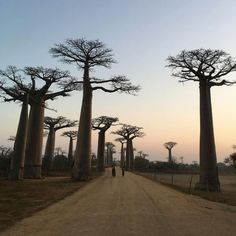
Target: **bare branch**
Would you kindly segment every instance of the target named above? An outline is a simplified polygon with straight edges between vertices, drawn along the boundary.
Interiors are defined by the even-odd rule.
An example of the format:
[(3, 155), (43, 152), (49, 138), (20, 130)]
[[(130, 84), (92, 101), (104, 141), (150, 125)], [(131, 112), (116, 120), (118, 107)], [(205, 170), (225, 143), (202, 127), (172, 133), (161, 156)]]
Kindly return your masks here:
[(116, 117), (101, 116), (97, 118), (94, 118), (92, 121), (92, 126), (93, 130), (100, 130), (105, 132), (107, 130), (112, 126), (114, 125), (114, 123), (118, 121), (118, 118)]
[[(100, 80), (99, 84), (100, 83), (107, 83), (109, 87), (108, 88), (100, 86), (96, 86), (91, 89), (96, 90), (102, 90), (102, 91), (111, 93), (116, 92), (122, 92), (131, 94), (135, 95), (135, 93), (136, 93), (140, 90), (140, 86), (135, 86), (130, 83), (129, 79), (128, 79), (124, 76), (114, 76), (109, 80)], [(96, 83), (96, 81), (92, 81), (92, 83)]]
[(83, 38), (79, 39), (67, 39), (64, 44), (57, 44), (52, 49), (51, 47), (50, 52), (53, 56), (54, 57), (60, 58), (62, 62), (67, 63), (76, 63), (80, 69), (85, 67), (85, 65), (89, 67), (90, 68), (96, 66), (101, 66), (109, 68), (113, 62), (114, 63), (116, 62), (113, 58), (112, 50), (107, 48), (106, 47), (102, 42), (98, 40), (94, 40), (90, 41)]
[(225, 52), (221, 50), (201, 49), (189, 51), (183, 51), (175, 57), (171, 56), (167, 58), (168, 63), (167, 67), (173, 68), (172, 76), (180, 78), (180, 82), (205, 80), (211, 86), (215, 86), (228, 85), (234, 83), (234, 82), (227, 81), (225, 80), (218, 83), (217, 81), (223, 76), (227, 75), (231, 72), (236, 70), (236, 61), (230, 56)]

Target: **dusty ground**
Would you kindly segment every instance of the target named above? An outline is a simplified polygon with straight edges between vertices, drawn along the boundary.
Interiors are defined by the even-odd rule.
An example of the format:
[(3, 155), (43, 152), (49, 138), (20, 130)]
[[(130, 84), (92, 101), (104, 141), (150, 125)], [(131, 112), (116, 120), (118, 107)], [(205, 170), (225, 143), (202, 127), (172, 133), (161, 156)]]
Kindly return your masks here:
[(105, 175), (95, 180), (69, 197), (37, 213), (33, 216), (25, 219), (0, 235), (13, 236), (49, 235), (52, 236), (63, 235), (70, 236), (74, 235), (78, 236), (93, 236), (100, 235), (107, 236), (120, 235), (124, 236), (135, 235), (146, 236), (153, 235), (170, 236), (218, 235), (223, 236), (230, 235), (234, 235), (236, 228), (235, 220), (236, 214), (236, 207), (207, 201), (198, 197), (184, 194), (137, 175), (126, 173), (126, 177), (121, 177), (119, 171), (116, 178), (112, 178), (110, 170), (108, 170)]
[(167, 173), (163, 173), (159, 172), (155, 173), (147, 172), (138, 172), (136, 173), (140, 175), (159, 182), (162, 183), (166, 184), (181, 191), (195, 195), (200, 196), (205, 199), (212, 201), (224, 203), (231, 205), (236, 206), (236, 175), (220, 175), (221, 192), (217, 193), (198, 191), (194, 188), (195, 184), (199, 181), (199, 175), (193, 175), (192, 178), (191, 187), (190, 189), (191, 174), (180, 174), (172, 173), (174, 174)]

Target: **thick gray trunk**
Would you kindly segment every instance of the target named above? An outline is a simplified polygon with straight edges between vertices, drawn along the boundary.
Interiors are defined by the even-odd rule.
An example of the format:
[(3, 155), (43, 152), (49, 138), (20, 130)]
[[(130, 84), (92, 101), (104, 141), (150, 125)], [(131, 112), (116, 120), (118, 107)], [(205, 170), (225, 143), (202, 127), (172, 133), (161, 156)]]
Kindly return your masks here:
[(114, 165), (113, 164), (113, 154), (112, 147), (109, 151), (109, 161), (110, 159), (109, 163), (110, 161), (110, 166)]
[(126, 158), (125, 169), (128, 170), (130, 169), (130, 139), (127, 139), (126, 154)]
[(109, 148), (107, 148), (106, 151), (106, 161), (105, 159), (106, 166), (109, 166)]
[(168, 162), (171, 163), (172, 163), (172, 155), (171, 148), (169, 148), (168, 151)]
[(213, 124), (212, 111), (211, 102), (210, 87), (203, 80), (200, 84), (200, 175), (199, 182), (196, 186), (196, 188), (201, 190), (208, 191), (220, 191), (220, 185), (218, 175), (217, 163), (214, 136)]
[(78, 135), (75, 154), (75, 159), (72, 171), (72, 178), (78, 180), (87, 180), (90, 178), (91, 166), (91, 129), (92, 107), (92, 89), (89, 80), (89, 69), (85, 68), (84, 74), (83, 95), (81, 111), (79, 123)]
[(29, 99), (27, 94), (24, 99), (23, 103), (20, 116), (18, 127), (15, 141), (14, 146), (14, 151), (13, 156), (11, 160), (11, 164), (10, 168), (9, 177), (8, 175), (9, 180), (19, 180), (23, 178), (23, 173), (25, 156), (26, 144), (27, 137), (28, 117), (28, 101)]
[(103, 131), (101, 131), (99, 132), (98, 143), (97, 160), (97, 169), (100, 173), (101, 172), (105, 171), (104, 163), (104, 159), (105, 145), (105, 132)]
[(49, 171), (52, 169), (52, 162), (54, 153), (55, 143), (55, 132), (54, 128), (53, 128), (49, 130), (49, 132), (47, 140), (45, 149), (44, 162), (44, 170)]
[(130, 169), (134, 170), (133, 169), (134, 167), (134, 156), (133, 145), (133, 141), (131, 138), (130, 143)]
[(42, 153), (43, 131), (44, 118), (44, 114), (43, 99), (41, 101), (37, 103), (33, 103), (31, 106), (29, 118), (29, 122), (27, 139), (26, 152), (25, 160), (24, 175), (25, 178), (41, 178)]
[(70, 137), (69, 145), (68, 156), (68, 167), (71, 168), (73, 161), (73, 139), (74, 138)]
[(121, 152), (120, 165), (121, 168), (124, 167), (124, 146), (123, 148), (124, 144), (122, 142), (121, 145)]

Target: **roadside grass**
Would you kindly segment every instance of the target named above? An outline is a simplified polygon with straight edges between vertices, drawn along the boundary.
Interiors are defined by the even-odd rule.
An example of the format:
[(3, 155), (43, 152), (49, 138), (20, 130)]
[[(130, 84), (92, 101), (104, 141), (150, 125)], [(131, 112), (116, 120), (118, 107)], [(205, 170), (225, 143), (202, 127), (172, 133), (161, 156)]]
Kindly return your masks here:
[(186, 186), (176, 185), (169, 183), (162, 182), (155, 179), (153, 179), (151, 175), (146, 175), (142, 173), (138, 172), (135, 172), (135, 174), (137, 174), (154, 181), (155, 182), (157, 182), (162, 185), (165, 186), (169, 187), (178, 191), (180, 191), (186, 194), (188, 194), (195, 195), (210, 201), (223, 203), (226, 204), (236, 206), (236, 183), (232, 183), (231, 185), (227, 185), (227, 188), (222, 187), (221, 192), (208, 192), (197, 190), (196, 191), (193, 187), (190, 189)]
[[(21, 219), (30, 216), (37, 211), (41, 210), (54, 203), (70, 195), (89, 182), (82, 181), (84, 182), (72, 181), (70, 178), (69, 174), (61, 172), (59, 173), (52, 173), (48, 176), (42, 179), (34, 180), (10, 181), (0, 178), (0, 231), (2, 231)], [(96, 178), (98, 175), (93, 172), (92, 179)]]

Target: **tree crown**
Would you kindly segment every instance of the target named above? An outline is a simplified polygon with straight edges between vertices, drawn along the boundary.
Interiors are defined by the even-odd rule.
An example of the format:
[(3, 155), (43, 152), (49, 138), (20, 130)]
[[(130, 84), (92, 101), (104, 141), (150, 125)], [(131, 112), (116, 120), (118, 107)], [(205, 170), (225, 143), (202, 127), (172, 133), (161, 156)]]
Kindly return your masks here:
[(112, 125), (119, 120), (117, 117), (99, 116), (101, 117), (95, 118), (92, 120), (92, 127), (94, 130), (98, 130), (105, 131), (111, 127)]
[(48, 130), (52, 129), (56, 131), (57, 130), (69, 127), (73, 127), (77, 125), (78, 121), (76, 120), (71, 120), (64, 118), (66, 117), (60, 116), (56, 118), (54, 118), (46, 116), (44, 119), (44, 129), (50, 129)]
[(172, 76), (180, 78), (180, 82), (192, 81), (196, 81), (205, 80), (209, 86), (214, 86), (229, 85), (233, 83), (229, 81), (223, 80), (220, 78), (231, 72), (236, 70), (236, 62), (230, 55), (225, 52), (221, 50), (203, 49), (199, 49), (188, 51), (184, 50), (176, 56), (169, 56), (167, 59), (168, 63), (167, 67), (173, 68)]
[[(44, 101), (51, 99), (52, 100), (59, 96), (69, 96), (69, 92), (70, 92), (78, 88), (73, 77), (71, 77), (69, 71), (62, 71), (58, 69), (45, 68), (41, 67), (26, 67), (22, 70), (17, 68), (13, 66), (8, 66), (6, 71), (0, 70), (0, 87), (1, 97), (3, 97), (5, 101), (23, 101), (25, 94), (29, 94), (29, 103), (31, 104), (38, 101), (38, 98), (43, 98)], [(56, 84), (61, 90), (54, 92), (48, 91), (52, 84)]]
[(146, 134), (140, 130), (144, 129), (141, 127), (134, 126), (125, 124), (122, 124), (122, 126), (119, 130), (112, 132), (112, 134), (116, 134), (121, 136), (125, 139), (127, 140), (129, 139), (133, 139), (137, 137), (142, 137)]
[(76, 63), (79, 68), (83, 68), (87, 67), (90, 68), (96, 66), (102, 66), (108, 68), (110, 67), (112, 63), (115, 63), (115, 60), (113, 58), (112, 50), (108, 48), (107, 49), (104, 43), (103, 43), (99, 40), (86, 40), (85, 38), (82, 38), (78, 39), (67, 39), (64, 44), (60, 43), (61, 44), (55, 44), (55, 47), (50, 48), (50, 53), (55, 57), (60, 58), (62, 62), (67, 63)]
[(168, 142), (164, 143), (164, 147), (169, 150), (170, 150), (176, 145), (178, 144), (175, 142), (169, 141), (171, 142)]
[(61, 136), (68, 137), (74, 139), (77, 137), (78, 133), (78, 131), (67, 131), (63, 132)]

